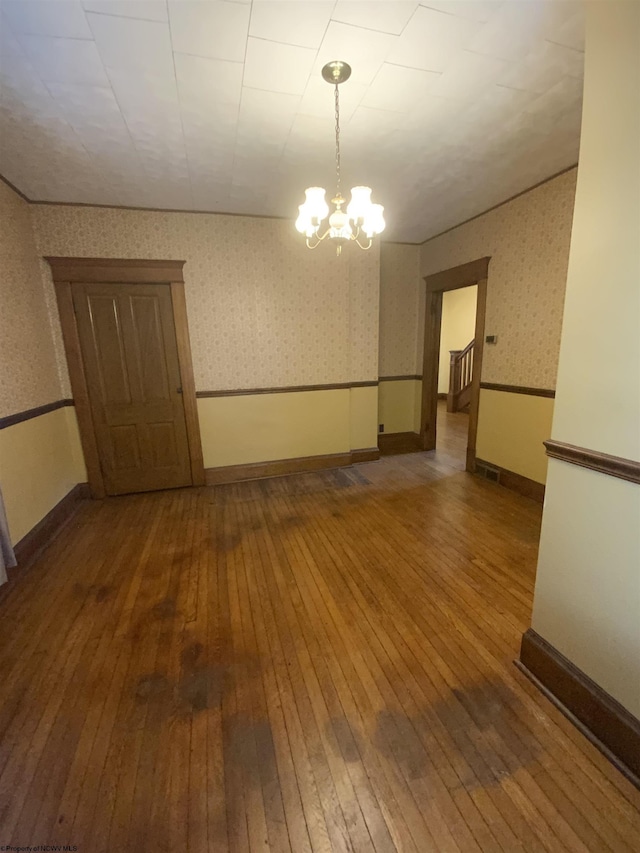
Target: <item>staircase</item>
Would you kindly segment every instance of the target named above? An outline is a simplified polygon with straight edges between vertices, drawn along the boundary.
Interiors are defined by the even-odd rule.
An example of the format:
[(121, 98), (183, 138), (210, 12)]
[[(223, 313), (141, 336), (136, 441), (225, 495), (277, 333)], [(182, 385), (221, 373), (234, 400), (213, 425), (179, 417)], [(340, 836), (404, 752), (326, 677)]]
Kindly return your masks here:
[(453, 413), (461, 411), (467, 411), (471, 400), (471, 387), (473, 375), (474, 349), (474, 339), (462, 350), (450, 350), (450, 372), (449, 391), (447, 397), (447, 412)]

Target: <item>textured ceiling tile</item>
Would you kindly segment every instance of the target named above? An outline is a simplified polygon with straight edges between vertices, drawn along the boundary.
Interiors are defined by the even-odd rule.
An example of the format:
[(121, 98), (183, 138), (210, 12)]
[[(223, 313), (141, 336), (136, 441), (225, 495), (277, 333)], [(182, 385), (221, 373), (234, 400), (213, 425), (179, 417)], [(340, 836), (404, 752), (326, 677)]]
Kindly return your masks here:
[(331, 16), (332, 20), (395, 35), (400, 35), (418, 6), (418, 2), (408, 2), (408, 0), (338, 0)]
[(38, 124), (49, 117), (61, 115), (60, 110), (47, 88), (8, 29), (4, 28), (0, 33), (0, 102), (10, 108), (14, 117), (19, 116)]
[(554, 121), (565, 112), (569, 112), (581, 103), (583, 86), (582, 80), (567, 76), (560, 81), (546, 92), (525, 107), (525, 111), (530, 114), (535, 114), (545, 119), (549, 124), (547, 139), (551, 135), (551, 131)]
[(208, 111), (213, 104), (239, 104), (242, 86), (243, 64), (176, 53), (174, 55), (179, 98), (182, 109), (199, 110)]
[(136, 18), (141, 20), (162, 21), (166, 22), (168, 18), (166, 0), (83, 0), (83, 5), (86, 11), (93, 12), (115, 16)]
[(439, 11), (465, 18), (481, 22), (486, 22), (494, 15), (506, 0), (421, 0), (420, 5)]
[(252, 88), (297, 95), (301, 95), (305, 90), (316, 55), (316, 50), (263, 40), (250, 37), (247, 44), (244, 75), (244, 85)]
[(96, 44), (92, 41), (41, 36), (18, 36), (18, 40), (25, 51), (30, 61), (44, 82), (64, 82), (103, 86), (108, 85), (108, 81)]
[(198, 179), (192, 183), (192, 191), (193, 205), (195, 210), (207, 211), (224, 210), (228, 209), (229, 199), (230, 184), (223, 184), (213, 181)]
[(361, 102), (362, 106), (371, 107), (378, 109), (405, 112), (415, 109), (425, 95), (433, 91), (438, 82), (440, 74), (401, 66), (384, 63), (375, 78)]
[(289, 94), (263, 91), (250, 88), (244, 86), (242, 94), (239, 119), (239, 123), (253, 125), (257, 127), (274, 127), (281, 125), (286, 127), (287, 133), (297, 112), (300, 101), (299, 96)]
[(134, 72), (142, 72), (146, 75), (173, 78), (174, 72), (172, 50), (168, 24), (154, 21), (145, 21), (92, 13), (88, 13), (87, 17), (103, 62), (106, 67), (128, 69)]
[(456, 53), (447, 67), (432, 89), (433, 93), (444, 97), (464, 99), (477, 96), (479, 92), (497, 80), (511, 66), (504, 60), (473, 53), (464, 50)]
[(445, 71), (452, 56), (457, 50), (466, 48), (481, 26), (478, 22), (440, 12), (421, 6), (416, 11), (388, 57), (389, 62), (420, 69), (440, 72)]
[(537, 46), (524, 60), (502, 75), (496, 80), (500, 85), (541, 94), (557, 84), (566, 76), (570, 76), (581, 79), (583, 75), (584, 57), (582, 53), (571, 48), (558, 45), (548, 41), (544, 41)]
[(49, 90), (70, 125), (82, 141), (83, 145), (94, 150), (114, 149), (114, 156), (124, 156), (124, 152), (132, 149), (131, 138), (111, 88), (84, 86), (73, 84), (49, 84)]
[(310, 48), (318, 48), (322, 40), (335, 4), (334, 0), (299, 0), (293, 3), (288, 0), (255, 0), (252, 6), (249, 35), (273, 41)]
[(141, 74), (132, 75), (129, 69), (109, 68), (108, 73), (117, 102), (126, 121), (148, 122), (151, 130), (158, 133), (163, 132), (163, 123), (172, 123), (179, 119), (180, 114), (178, 96), (174, 78), (157, 77), (153, 75)]
[(232, 184), (229, 193), (229, 212), (246, 213), (254, 213), (257, 215), (264, 215), (267, 196), (265, 192), (250, 186), (238, 185)]
[[(401, 240), (422, 239), (477, 213), (576, 161), (580, 128), (583, 18), (579, 5), (567, 0), (505, 0), (505, 4), (424, 0), (399, 36), (367, 28), (384, 9), (373, 7), (362, 27), (331, 20), (309, 77), (303, 61), (293, 94), (262, 90), (271, 73), (287, 72), (287, 59), (276, 42), (260, 57), (251, 56), (247, 69), (257, 88), (241, 85), (251, 6), (233, 2), (170, 2), (174, 44), (170, 43), (165, 0), (125, 4), (86, 0), (87, 16), (110, 63), (104, 70), (94, 42), (27, 33), (14, 38), (5, 14), (0, 32), (0, 170), (33, 199), (215, 210), (293, 217), (307, 185), (318, 184), (334, 190), (333, 91), (319, 75), (325, 61), (341, 58), (353, 65), (353, 76), (341, 89), (343, 187), (372, 184), (375, 200), (386, 206), (387, 234)], [(255, 0), (256, 26), (275, 27), (280, 38), (312, 39), (309, 30), (287, 27), (276, 7)], [(38, 26), (68, 25), (68, 14), (48, 15), (62, 0), (49, 0)], [(437, 76), (422, 67), (426, 57), (443, 65)], [(320, 3), (305, 23), (318, 25)], [(293, 51), (306, 62), (314, 50)], [(187, 52), (176, 51), (176, 33)], [(397, 52), (401, 59), (393, 64), (387, 57)], [(347, 18), (346, 4), (335, 13)], [(464, 46), (470, 31), (473, 49)], [(416, 21), (424, 27), (416, 36)]]
[(250, 6), (223, 0), (209, 0), (202, 2), (195, 0), (169, 0), (169, 9), (173, 49), (178, 52), (213, 58), (243, 62), (249, 25)]
[[(326, 119), (328, 123), (332, 123), (334, 116), (335, 109), (333, 89), (316, 70), (309, 79), (299, 107), (299, 114), (313, 116)], [(341, 121), (346, 124), (366, 93), (368, 87), (351, 79), (340, 86), (340, 105)]]
[[(365, 153), (370, 157), (376, 151), (376, 157), (380, 162), (385, 161), (390, 157), (389, 148), (385, 149), (391, 138), (397, 131), (400, 123), (404, 119), (396, 112), (369, 108), (361, 105), (355, 112), (344, 135), (343, 141), (346, 154), (353, 152), (348, 156), (355, 157)], [(395, 162), (394, 157), (391, 162)], [(370, 169), (373, 164), (369, 164)]]
[(579, 5), (571, 0), (527, 0), (527, 2), (505, 2), (498, 11), (483, 27), (469, 45), (470, 50), (500, 58), (518, 60), (529, 51), (536, 41), (548, 38), (579, 10)]
[(360, 84), (369, 85), (389, 53), (397, 42), (398, 37), (332, 21), (329, 26), (318, 52), (318, 56), (313, 71), (319, 74), (323, 66), (328, 62), (338, 59), (348, 62), (352, 68), (352, 75), (349, 82)]
[(77, 122), (90, 122), (96, 120), (103, 124), (106, 128), (111, 122), (122, 119), (117, 102), (110, 87), (83, 86), (78, 84), (64, 83), (51, 83), (48, 90), (61, 108), (67, 118)]
[(195, 111), (181, 110), (182, 124), (185, 142), (197, 145), (202, 140), (208, 141), (215, 138), (217, 145), (234, 144), (239, 115), (238, 106), (229, 104), (212, 104), (206, 112), (199, 110)]
[(585, 13), (583, 7), (558, 28), (549, 31), (547, 38), (557, 44), (575, 49), (576, 50), (584, 51), (585, 47)]
[(81, 39), (88, 39), (92, 38), (81, 3), (73, 0), (57, 0), (53, 2), (49, 0), (2, 0), (1, 6), (2, 12), (14, 33), (22, 34)]

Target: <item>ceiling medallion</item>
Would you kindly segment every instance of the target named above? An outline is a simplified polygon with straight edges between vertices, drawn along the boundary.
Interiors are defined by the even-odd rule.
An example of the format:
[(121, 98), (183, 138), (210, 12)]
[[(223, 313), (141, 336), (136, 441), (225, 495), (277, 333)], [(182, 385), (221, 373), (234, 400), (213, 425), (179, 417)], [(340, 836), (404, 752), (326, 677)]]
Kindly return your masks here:
[[(372, 244), (372, 238), (384, 230), (383, 206), (371, 202), (371, 188), (362, 186), (351, 188), (351, 199), (343, 211), (346, 199), (342, 196), (340, 182), (340, 132), (339, 85), (349, 79), (352, 69), (346, 62), (332, 61), (322, 68), (323, 79), (335, 87), (335, 133), (336, 193), (331, 202), (336, 208), (329, 216), (329, 208), (325, 196), (325, 189), (320, 187), (310, 187), (305, 190), (305, 202), (299, 206), (299, 214), (295, 226), (298, 231), (306, 235), (306, 245), (311, 249), (315, 248), (328, 237), (336, 242), (336, 254), (340, 256), (343, 244), (353, 241), (362, 249), (369, 249)], [(321, 233), (323, 222), (328, 216), (328, 222)]]

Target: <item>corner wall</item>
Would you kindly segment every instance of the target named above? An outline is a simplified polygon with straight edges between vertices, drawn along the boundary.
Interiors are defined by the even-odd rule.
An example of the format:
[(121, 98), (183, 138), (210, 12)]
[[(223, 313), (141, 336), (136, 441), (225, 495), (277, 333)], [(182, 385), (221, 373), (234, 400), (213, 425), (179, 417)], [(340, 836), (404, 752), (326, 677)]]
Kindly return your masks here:
[(14, 545), (33, 527), (78, 483), (86, 480), (73, 408), (64, 407), (33, 417), (24, 414), (59, 401), (67, 395), (62, 393), (56, 362), (49, 311), (42, 285), (36, 247), (33, 235), (30, 206), (5, 184), (0, 182), (0, 350), (0, 484), (3, 492), (12, 541)]
[[(482, 383), (501, 385), (501, 392), (481, 389), (477, 447), (477, 457), (544, 484), (546, 473), (546, 456), (540, 437), (548, 438), (551, 421), (552, 400), (532, 393), (525, 404), (522, 398), (527, 389), (553, 391), (555, 387), (577, 172), (573, 169), (505, 204), (420, 246), (420, 278), (486, 256), (491, 256), (488, 279), (485, 335), (497, 335), (497, 344), (484, 346)], [(419, 323), (424, 324), (424, 301)]]
[[(587, 3), (585, 90), (581, 151), (552, 436), (555, 441), (583, 448), (587, 461), (596, 453), (624, 457), (640, 470), (640, 104), (637, 93), (640, 76), (640, 5), (636, 2)], [(554, 458), (549, 463), (532, 624), (538, 633), (635, 716), (640, 718), (640, 484)]]
[[(185, 260), (185, 290), (205, 467), (222, 467), (375, 447), (377, 437), (378, 319), (380, 263), (377, 245), (367, 253), (351, 246), (338, 258), (333, 247), (325, 245), (310, 253), (289, 221), (211, 214), (161, 212), (46, 205), (31, 206), (39, 254), (44, 255), (168, 259)], [(71, 395), (57, 322), (54, 336), (63, 384)], [(42, 266), (44, 291), (51, 293), (49, 268)], [(283, 393), (263, 393), (265, 389), (283, 389)], [(302, 391), (286, 391), (300, 386), (313, 388)]]
[(420, 432), (421, 406), (422, 338), (424, 330), (420, 315), (420, 298), (421, 280), (419, 276), (420, 247), (416, 245), (393, 243), (382, 243), (380, 250), (380, 307), (379, 368), (380, 373), (378, 423), (384, 425), (384, 433)]

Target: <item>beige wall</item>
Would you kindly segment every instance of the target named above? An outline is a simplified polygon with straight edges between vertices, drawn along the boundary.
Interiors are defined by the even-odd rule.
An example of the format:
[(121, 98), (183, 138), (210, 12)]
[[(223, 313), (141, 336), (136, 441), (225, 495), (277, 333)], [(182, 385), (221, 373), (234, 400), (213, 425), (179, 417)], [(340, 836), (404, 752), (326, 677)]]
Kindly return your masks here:
[[(487, 461), (540, 483), (546, 483), (547, 457), (543, 443), (551, 434), (554, 399), (537, 396), (508, 393), (481, 388), (476, 453), (479, 459)], [(504, 440), (505, 434), (514, 437), (509, 441)]]
[(3, 492), (12, 542), (16, 543), (50, 511), (77, 483), (86, 481), (86, 477), (73, 408), (65, 407), (0, 430), (0, 482)]
[(463, 350), (475, 336), (475, 328), (477, 293), (477, 285), (443, 293), (443, 299), (441, 329), (441, 340), (439, 362), (438, 393), (448, 393), (449, 387), (449, 376), (450, 350)]
[(377, 387), (202, 398), (197, 401), (201, 427), (205, 468), (209, 468), (318, 455), (349, 453), (350, 450), (375, 447), (377, 439), (375, 425), (377, 410)]
[(378, 411), (378, 387), (367, 386), (351, 388), (349, 392), (350, 400), (350, 450), (377, 448), (378, 423), (377, 419)]
[(422, 384), (420, 380), (408, 379), (406, 380), (386, 381), (380, 382), (378, 400), (379, 404), (378, 415), (380, 424), (384, 425), (384, 433), (420, 431), (420, 411)]
[[(607, 3), (588, 3), (584, 106), (581, 151), (552, 436), (557, 440), (640, 461), (640, 193), (640, 102), (637, 95), (640, 76), (640, 4), (613, 0)], [(534, 629), (635, 715), (640, 716), (640, 486), (557, 460), (550, 459), (532, 622)]]

